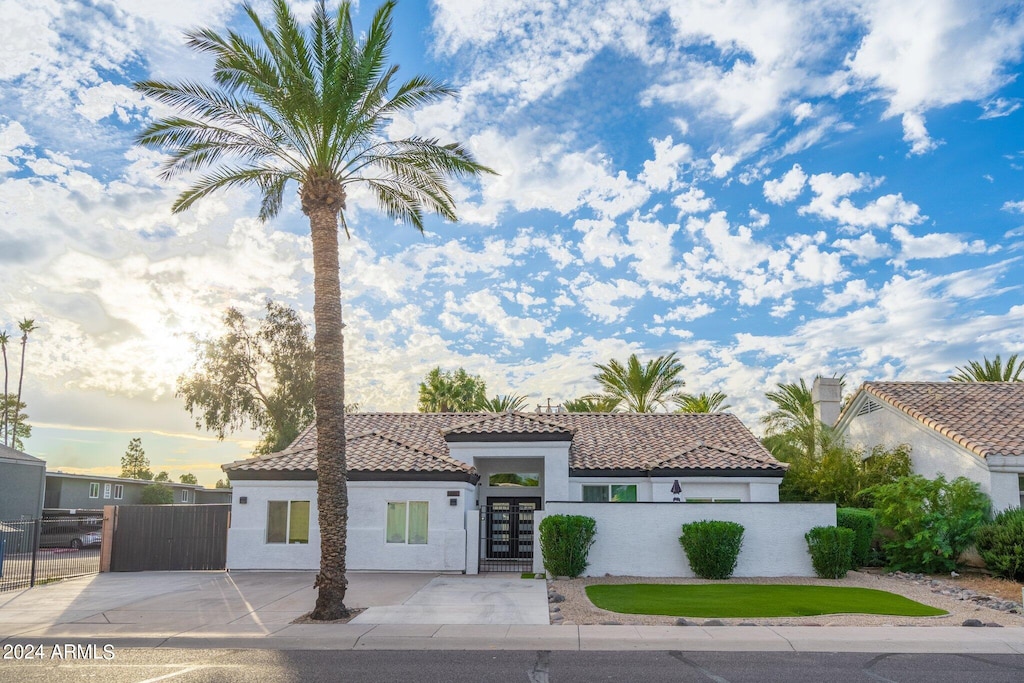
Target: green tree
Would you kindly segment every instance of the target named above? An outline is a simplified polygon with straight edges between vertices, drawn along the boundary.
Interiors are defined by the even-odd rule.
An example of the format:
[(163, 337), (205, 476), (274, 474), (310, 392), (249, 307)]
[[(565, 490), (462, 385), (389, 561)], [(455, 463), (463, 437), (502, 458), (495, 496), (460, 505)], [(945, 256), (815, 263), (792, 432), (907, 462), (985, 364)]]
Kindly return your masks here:
[(179, 479), (180, 483), (185, 484), (198, 485), (198, 481), (196, 476), (191, 473), (185, 473), (181, 475), (180, 474)]
[(477, 176), (490, 170), (476, 162), (462, 145), (417, 137), (389, 140), (386, 127), (395, 116), (456, 94), (453, 88), (421, 75), (395, 87), (396, 66), (388, 65), (394, 2), (386, 2), (376, 12), (365, 34), (353, 29), (350, 2), (343, 0), (334, 16), (328, 14), (324, 0), (315, 3), (310, 27), (301, 26), (284, 0), (273, 0), (274, 21), (268, 26), (249, 5), (242, 6), (257, 30), (256, 39), (231, 31), (220, 34), (208, 28), (188, 31), (188, 46), (214, 59), (213, 87), (192, 83), (137, 82), (135, 89), (180, 113), (150, 124), (136, 140), (143, 146), (168, 149), (171, 157), (164, 167), (165, 178), (202, 173), (177, 199), (172, 210), (179, 213), (214, 191), (239, 186), (255, 187), (262, 194), (260, 217), (266, 221), (280, 212), (289, 180), (298, 183), (302, 211), (309, 219), (313, 246), (314, 294), (318, 509), (321, 538), (320, 570), (314, 582), (319, 591), (312, 618), (326, 621), (346, 616), (347, 487), (346, 483), (344, 367), (338, 240), (339, 220), (347, 235), (346, 196), (353, 186), (364, 186), (386, 215), (422, 231), (425, 211), (456, 221), (449, 178)]
[(986, 356), (981, 363), (974, 361), (969, 361), (965, 367), (956, 367), (957, 373), (948, 377), (955, 382), (1019, 382), (1024, 381), (1021, 376), (1024, 371), (1024, 363), (1018, 363), (1018, 354), (1011, 355), (1003, 366), (1001, 357), (997, 354), (991, 362)]
[(178, 378), (177, 395), (185, 399), (185, 407), (196, 419), (196, 427), (214, 431), (221, 440), (229, 432), (247, 426), (261, 430), (262, 438), (255, 450), (256, 455), (274, 452), (286, 447), (315, 419), (314, 402), (314, 351), (305, 326), (292, 308), (267, 300), (265, 317), (252, 325), (237, 308), (228, 308), (223, 319), (225, 333), (214, 339), (198, 341), (196, 347), (197, 357), (191, 372)]
[(476, 405), (476, 410), (487, 412), (498, 412), (521, 411), (527, 405), (528, 397), (514, 394), (494, 396), (488, 399), (484, 399)]
[(153, 477), (153, 482), (170, 482), (170, 477), (168, 471), (161, 471)]
[(676, 412), (681, 413), (712, 413), (723, 412), (732, 406), (725, 404), (727, 397), (722, 391), (716, 391), (710, 394), (703, 392), (696, 395), (682, 393), (676, 400), (678, 408)]
[(608, 363), (593, 365), (599, 372), (594, 377), (603, 391), (603, 397), (617, 400), (616, 406), (624, 404), (626, 411), (640, 413), (655, 412), (659, 407), (664, 408), (667, 403), (676, 401), (679, 395), (679, 390), (686, 384), (680, 376), (685, 367), (676, 359), (674, 352), (641, 364), (636, 354), (630, 356), (625, 365), (614, 359)]
[(215, 485), (215, 489), (231, 489), (231, 484), (230, 480), (224, 480), (218, 479)]
[(24, 441), (31, 437), (32, 427), (27, 422), (29, 416), (25, 411), (27, 407), (25, 403), (21, 401), (16, 411), (15, 406), (16, 397), (12, 395), (6, 395), (0, 398), (0, 414), (11, 428), (11, 433), (5, 444), (16, 450), (25, 450)]
[(486, 384), (480, 376), (470, 375), (461, 367), (454, 371), (442, 371), (439, 366), (428, 372), (423, 382), (419, 383), (417, 408), (419, 412), (474, 412), (486, 401)]
[(617, 407), (621, 401), (618, 397), (589, 395), (564, 401), (563, 406), (566, 412), (575, 413), (609, 413), (616, 412)]
[(21, 415), (20, 409), (23, 405), (22, 401), (23, 379), (24, 375), (26, 350), (29, 334), (37, 329), (34, 320), (26, 318), (18, 323), (19, 330), (22, 331), (20, 368), (17, 393), (14, 405), (19, 407), (19, 409), (11, 411), (8, 416), (10, 423), (10, 432), (12, 436), (10, 443), (20, 442), (18, 425)]
[[(775, 438), (765, 445), (773, 444), (778, 449), (797, 450), (803, 454), (813, 456), (817, 435), (820, 430), (819, 421), (815, 418), (810, 386), (801, 378), (798, 383), (779, 383), (776, 390), (766, 392), (766, 397), (775, 407), (760, 420), (766, 429), (766, 436)], [(776, 451), (769, 446), (769, 450)]]
[(140, 499), (142, 504), (173, 504), (174, 500), (173, 488), (161, 483), (155, 483), (146, 486), (142, 491)]
[(127, 478), (149, 480), (154, 479), (153, 474), (150, 468), (150, 463), (142, 446), (141, 438), (136, 437), (131, 439), (128, 447), (124, 455), (121, 460), (121, 472), (120, 477)]

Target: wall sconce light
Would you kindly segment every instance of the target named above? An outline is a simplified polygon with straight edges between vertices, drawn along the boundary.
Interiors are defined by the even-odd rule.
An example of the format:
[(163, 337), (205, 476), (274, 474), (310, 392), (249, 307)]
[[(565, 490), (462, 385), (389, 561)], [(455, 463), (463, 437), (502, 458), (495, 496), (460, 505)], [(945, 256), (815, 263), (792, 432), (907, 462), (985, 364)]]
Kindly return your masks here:
[(671, 490), (671, 492), (673, 495), (673, 502), (681, 502), (680, 494), (681, 492), (681, 487), (678, 480), (674, 480)]

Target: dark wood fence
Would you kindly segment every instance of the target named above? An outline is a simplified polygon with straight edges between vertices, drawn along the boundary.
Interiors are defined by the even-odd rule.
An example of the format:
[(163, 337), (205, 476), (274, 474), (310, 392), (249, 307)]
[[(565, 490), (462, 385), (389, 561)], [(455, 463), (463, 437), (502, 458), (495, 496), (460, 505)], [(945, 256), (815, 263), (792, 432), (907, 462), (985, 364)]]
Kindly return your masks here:
[(224, 570), (226, 566), (227, 531), (229, 525), (230, 505), (214, 504), (210, 505), (139, 505), (117, 506), (113, 508), (109, 571), (210, 570)]

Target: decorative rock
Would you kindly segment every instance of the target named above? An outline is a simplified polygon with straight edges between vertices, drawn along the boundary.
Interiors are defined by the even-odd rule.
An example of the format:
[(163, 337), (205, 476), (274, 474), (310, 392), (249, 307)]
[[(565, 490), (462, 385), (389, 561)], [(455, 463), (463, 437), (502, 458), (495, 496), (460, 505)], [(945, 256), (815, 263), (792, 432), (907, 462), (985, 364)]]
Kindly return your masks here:
[(985, 627), (996, 628), (1000, 628), (1004, 627), (1000, 624), (994, 622), (990, 622), (988, 623), (984, 623)]
[(692, 624), (691, 622), (684, 618), (678, 618), (675, 623), (676, 626), (691, 626)]
[(556, 593), (548, 598), (551, 603), (560, 603), (564, 602), (565, 598), (562, 594)]
[(702, 626), (722, 626), (726, 625), (720, 620), (716, 619), (707, 620), (703, 622)]
[(980, 619), (966, 619), (968, 620), (963, 621), (962, 626), (967, 627), (983, 627), (985, 624)]
[(604, 622), (600, 622), (601, 625), (611, 626), (616, 625), (622, 625), (622, 623), (621, 622), (613, 621), (606, 621)]
[(551, 608), (550, 606), (550, 612), (553, 613), (559, 613), (560, 611), (560, 607), (556, 606), (552, 606)]

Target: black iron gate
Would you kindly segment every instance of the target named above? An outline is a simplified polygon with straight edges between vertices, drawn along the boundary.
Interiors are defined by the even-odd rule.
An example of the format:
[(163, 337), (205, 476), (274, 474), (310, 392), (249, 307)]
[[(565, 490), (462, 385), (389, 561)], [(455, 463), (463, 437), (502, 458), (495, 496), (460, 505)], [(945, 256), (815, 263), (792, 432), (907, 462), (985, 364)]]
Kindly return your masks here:
[(63, 579), (98, 573), (100, 569), (102, 511), (81, 511), (76, 514), (49, 515), (43, 518), (0, 521), (0, 591), (19, 590)]
[(534, 513), (540, 506), (540, 498), (490, 498), (486, 505), (481, 506), (481, 517), (480, 524), (481, 534), (479, 571), (514, 572), (531, 571), (533, 566), (534, 534)]
[(227, 533), (231, 505), (207, 505), (139, 505), (117, 506), (114, 510), (110, 571), (209, 570), (225, 570), (226, 564)]

